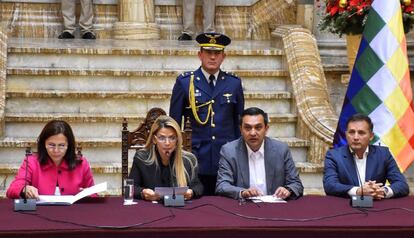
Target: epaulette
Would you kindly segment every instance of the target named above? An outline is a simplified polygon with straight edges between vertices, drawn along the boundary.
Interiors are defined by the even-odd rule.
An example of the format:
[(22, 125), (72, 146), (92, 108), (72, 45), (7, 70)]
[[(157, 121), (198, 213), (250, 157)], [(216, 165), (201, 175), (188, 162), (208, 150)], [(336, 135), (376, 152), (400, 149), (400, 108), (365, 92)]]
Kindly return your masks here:
[(223, 71), (225, 74), (234, 78), (240, 79), (240, 77), (234, 73), (232, 72), (227, 71)]
[(193, 73), (194, 75), (194, 71), (189, 71), (181, 73), (178, 77), (178, 79), (182, 79), (189, 78)]

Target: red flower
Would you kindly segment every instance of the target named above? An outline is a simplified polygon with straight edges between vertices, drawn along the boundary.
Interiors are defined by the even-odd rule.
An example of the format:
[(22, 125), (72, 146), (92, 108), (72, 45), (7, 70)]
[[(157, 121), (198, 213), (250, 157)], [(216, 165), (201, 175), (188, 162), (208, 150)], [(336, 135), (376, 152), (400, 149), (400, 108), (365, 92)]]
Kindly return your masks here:
[(326, 3), (326, 13), (327, 13), (332, 16), (334, 16), (338, 11), (338, 6), (337, 2), (331, 1), (331, 0), (327, 2)]
[(351, 6), (352, 6), (354, 7), (362, 4), (360, 2), (362, 1), (356, 0), (350, 0), (348, 4)]
[[(316, 6), (320, 6), (324, 3), (326, 8), (325, 11), (325, 17), (322, 18), (319, 27), (322, 30), (324, 30), (341, 35), (344, 34), (358, 34), (362, 33), (367, 13), (368, 13), (372, 3), (375, 0), (322, 0), (316, 0), (317, 3)], [(414, 0), (409, 4), (405, 0), (401, 0), (401, 11), (405, 14), (403, 19), (404, 23), (405, 32), (409, 31), (414, 23)], [(408, 6), (404, 5), (407, 4)]]
[(413, 5), (408, 5), (410, 6), (402, 6), (404, 12), (407, 13), (411, 13), (414, 9)]
[(333, 16), (339, 11), (339, 7), (337, 6), (332, 6), (329, 11), (329, 13), (332, 17)]

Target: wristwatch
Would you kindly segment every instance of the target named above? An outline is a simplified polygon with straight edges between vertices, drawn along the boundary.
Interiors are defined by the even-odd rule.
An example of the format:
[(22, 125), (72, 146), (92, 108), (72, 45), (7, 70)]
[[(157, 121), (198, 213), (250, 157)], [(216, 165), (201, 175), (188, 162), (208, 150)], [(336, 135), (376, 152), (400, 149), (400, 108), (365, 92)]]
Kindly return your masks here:
[(386, 197), (389, 191), (388, 187), (384, 186), (383, 189), (384, 189), (384, 193), (385, 197)]

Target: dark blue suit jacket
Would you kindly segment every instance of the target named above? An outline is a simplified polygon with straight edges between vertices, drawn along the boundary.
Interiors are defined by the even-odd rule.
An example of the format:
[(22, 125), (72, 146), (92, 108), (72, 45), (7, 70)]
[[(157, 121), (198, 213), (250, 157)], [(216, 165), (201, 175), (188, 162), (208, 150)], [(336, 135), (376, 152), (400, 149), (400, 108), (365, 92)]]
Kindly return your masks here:
[[(338, 148), (329, 150), (326, 155), (325, 161), (323, 182), (325, 193), (328, 195), (347, 197), (350, 189), (355, 186), (359, 186), (357, 173), (353, 157), (347, 145)], [(388, 149), (385, 147), (370, 145), (366, 165), (366, 181), (370, 180), (385, 184), (387, 179), (390, 183), (390, 186), (393, 191), (395, 197), (407, 196), (409, 192), (409, 187), (404, 176), (401, 173), (394, 159)]]
[[(219, 153), (222, 145), (230, 141), (237, 139), (240, 135), (238, 119), (244, 109), (244, 96), (242, 88), (241, 80), (236, 76), (223, 71), (219, 72), (214, 91), (212, 91), (200, 68), (193, 72), (187, 72), (182, 74), (178, 77), (174, 86), (170, 103), (170, 108), (169, 115), (173, 118), (181, 125), (182, 116), (189, 116), (192, 128), (192, 152), (198, 158), (199, 164), (199, 174), (206, 175), (216, 175), (218, 170)], [(211, 100), (214, 100), (213, 106), (215, 127), (211, 127), (211, 117), (205, 126), (196, 122), (190, 109), (188, 108), (189, 104), (189, 89), (190, 77), (194, 73), (194, 82), (196, 105), (201, 105)], [(198, 108), (198, 115), (203, 122), (207, 116), (208, 106)]]

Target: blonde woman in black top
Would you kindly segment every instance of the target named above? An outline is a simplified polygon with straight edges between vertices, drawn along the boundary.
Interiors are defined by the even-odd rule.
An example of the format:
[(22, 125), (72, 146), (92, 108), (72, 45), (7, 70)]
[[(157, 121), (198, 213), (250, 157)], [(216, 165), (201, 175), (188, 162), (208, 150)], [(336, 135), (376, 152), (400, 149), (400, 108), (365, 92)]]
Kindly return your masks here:
[(203, 187), (198, 178), (198, 167), (197, 158), (191, 153), (182, 150), (182, 145), (183, 141), (181, 131), (179, 126), (173, 118), (166, 116), (159, 116), (152, 126), (145, 148), (136, 152), (130, 173), (129, 178), (134, 179), (136, 193), (135, 198), (153, 201), (161, 200), (161, 197), (153, 191), (155, 187), (176, 187), (189, 186), (184, 196), (186, 200), (202, 196)]

